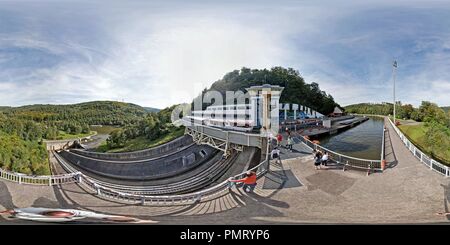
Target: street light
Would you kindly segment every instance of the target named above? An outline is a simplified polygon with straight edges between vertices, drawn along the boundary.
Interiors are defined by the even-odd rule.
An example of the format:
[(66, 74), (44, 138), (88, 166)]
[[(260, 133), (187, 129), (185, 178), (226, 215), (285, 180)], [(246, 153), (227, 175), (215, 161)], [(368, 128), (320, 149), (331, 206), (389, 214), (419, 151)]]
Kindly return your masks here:
[(393, 98), (394, 102), (393, 107), (394, 125), (396, 125), (396, 105), (395, 88), (396, 73), (397, 65), (398, 67), (397, 62), (398, 61), (394, 60), (393, 65)]

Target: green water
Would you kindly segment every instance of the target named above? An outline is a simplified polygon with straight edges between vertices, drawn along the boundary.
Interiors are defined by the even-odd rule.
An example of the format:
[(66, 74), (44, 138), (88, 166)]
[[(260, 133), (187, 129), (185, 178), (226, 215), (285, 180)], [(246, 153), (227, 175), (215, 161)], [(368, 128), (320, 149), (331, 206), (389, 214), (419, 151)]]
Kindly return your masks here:
[(374, 117), (370, 117), (369, 120), (347, 130), (341, 132), (337, 134), (320, 138), (320, 144), (325, 147), (333, 151), (350, 156), (367, 159), (379, 160), (381, 157), (381, 151), (383, 131), (384, 122), (382, 118)]

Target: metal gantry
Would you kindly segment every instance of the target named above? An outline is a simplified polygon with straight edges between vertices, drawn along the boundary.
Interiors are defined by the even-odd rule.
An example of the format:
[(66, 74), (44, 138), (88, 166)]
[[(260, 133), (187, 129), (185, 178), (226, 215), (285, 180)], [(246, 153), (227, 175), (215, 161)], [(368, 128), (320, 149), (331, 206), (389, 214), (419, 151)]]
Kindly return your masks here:
[(191, 136), (192, 137), (194, 142), (198, 144), (203, 144), (208, 145), (223, 152), (224, 157), (227, 157), (231, 155), (232, 150), (241, 151), (245, 150), (244, 149), (244, 145), (243, 145), (232, 143), (227, 139), (229, 138), (219, 138), (208, 135), (200, 131), (198, 131), (193, 128), (186, 127), (186, 134)]

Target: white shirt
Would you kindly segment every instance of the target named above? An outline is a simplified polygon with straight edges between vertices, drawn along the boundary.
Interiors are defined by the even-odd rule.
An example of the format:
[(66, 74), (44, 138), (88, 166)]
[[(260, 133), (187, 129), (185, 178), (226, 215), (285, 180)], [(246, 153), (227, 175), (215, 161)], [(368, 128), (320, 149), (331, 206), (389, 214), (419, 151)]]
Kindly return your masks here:
[(279, 157), (280, 153), (280, 150), (278, 149), (274, 149), (273, 151), (272, 149), (271, 156), (272, 160), (274, 158), (274, 154), (278, 155)]
[(324, 154), (322, 157), (322, 159), (323, 161), (328, 160), (328, 154)]

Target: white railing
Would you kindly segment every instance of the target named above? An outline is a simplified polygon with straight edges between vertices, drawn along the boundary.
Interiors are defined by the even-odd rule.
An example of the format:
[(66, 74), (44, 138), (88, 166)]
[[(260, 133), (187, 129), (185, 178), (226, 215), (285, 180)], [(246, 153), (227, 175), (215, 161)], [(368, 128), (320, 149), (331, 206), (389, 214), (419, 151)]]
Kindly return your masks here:
[[(57, 154), (52, 151), (55, 157), (63, 168), (69, 173), (67, 174), (43, 176), (33, 176), (22, 174), (0, 169), (0, 178), (21, 184), (40, 185), (50, 186), (69, 183), (76, 183), (81, 184), (87, 187), (91, 190), (97, 193), (97, 195), (105, 198), (125, 201), (135, 203), (158, 205), (165, 205), (186, 204), (193, 203), (213, 197), (217, 196), (229, 190), (231, 187), (229, 180), (226, 180), (216, 185), (206, 189), (192, 193), (176, 195), (141, 195), (132, 193), (142, 191), (139, 187), (131, 186), (114, 185), (106, 182), (97, 180), (80, 172), (75, 169)], [(259, 178), (268, 171), (269, 163), (269, 150), (270, 144), (267, 144), (266, 155), (266, 159), (250, 170), (256, 172)], [(234, 176), (231, 179), (239, 179), (245, 176), (245, 172)], [(114, 189), (119, 186), (121, 190)]]
[(424, 164), (432, 170), (433, 170), (449, 178), (450, 174), (450, 168), (447, 166), (443, 164), (436, 161), (427, 155), (425, 154), (412, 143), (411, 142), (400, 130), (397, 126), (395, 126), (391, 119), (388, 116), (388, 120), (402, 141), (403, 143), (408, 149), (420, 162)]
[(383, 129), (382, 138), (381, 154), (381, 156), (380, 157), (381, 161), (385, 160), (385, 135), (387, 131), (384, 124), (383, 123), (383, 127), (382, 131)]
[[(135, 186), (130, 186), (116, 185), (101, 181), (98, 180), (81, 173), (77, 175), (79, 179), (78, 183), (83, 185), (98, 194), (97, 195), (108, 199), (112, 199), (134, 203), (148, 204), (153, 205), (165, 205), (190, 204), (213, 197), (220, 195), (225, 192), (230, 190), (231, 186), (229, 180), (226, 180), (216, 185), (206, 189), (192, 193), (175, 195), (149, 195), (135, 194), (135, 192), (139, 192), (143, 190)], [(256, 172), (258, 177), (260, 177), (268, 171), (269, 161), (269, 150), (270, 144), (267, 144), (266, 155), (266, 159), (250, 170)], [(64, 169), (69, 172), (75, 172), (76, 170), (56, 153), (53, 154)], [(244, 177), (246, 171), (240, 174), (236, 175), (231, 179), (239, 179)], [(120, 191), (116, 189), (115, 186), (120, 187)]]
[(2, 179), (18, 183), (20, 184), (39, 185), (51, 186), (56, 185), (77, 182), (78, 176), (81, 173), (77, 171), (68, 174), (56, 175), (47, 175), (35, 176), (18, 173), (5, 170), (0, 168), (0, 179)]
[(298, 138), (308, 147), (312, 150), (319, 150), (328, 152), (329, 158), (339, 164), (343, 165), (345, 171), (345, 167), (359, 168), (360, 169), (368, 170), (368, 175), (372, 171), (383, 171), (381, 164), (382, 160), (374, 160), (358, 158), (345, 155), (328, 149), (324, 147), (314, 143), (304, 137), (299, 136)]

